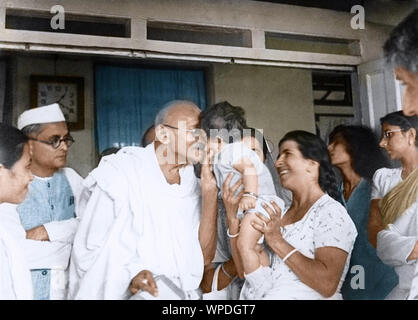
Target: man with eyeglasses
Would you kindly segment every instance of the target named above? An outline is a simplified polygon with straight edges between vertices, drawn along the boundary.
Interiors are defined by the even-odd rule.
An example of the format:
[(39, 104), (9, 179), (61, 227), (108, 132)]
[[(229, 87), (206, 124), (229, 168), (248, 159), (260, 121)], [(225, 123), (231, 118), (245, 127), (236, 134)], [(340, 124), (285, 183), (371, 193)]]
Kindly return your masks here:
[(35, 260), (36, 269), (31, 270), (34, 293), (34, 300), (65, 299), (67, 291), (68, 265), (75, 232), (78, 226), (77, 210), (83, 188), (82, 183), (83, 179), (71, 168), (66, 168), (67, 153), (74, 140), (69, 133), (64, 116), (58, 104), (53, 104), (46, 106), (30, 109), (22, 113), (18, 119), (18, 126), (29, 138), (30, 151), (32, 159), (31, 168), (34, 178), (30, 185), (27, 197), (17, 208), (22, 224), (26, 231), (26, 238), (30, 241), (39, 241), (41, 245), (54, 242), (63, 244), (61, 248), (49, 252), (48, 257), (39, 255), (35, 252), (31, 253), (30, 259)]
[[(189, 101), (172, 101), (163, 107), (155, 119), (155, 141), (144, 147), (124, 147), (116, 154), (102, 158), (98, 167), (91, 172), (84, 182), (91, 194), (75, 237), (71, 258), (69, 299), (127, 299), (137, 292), (142, 298), (171, 299), (176, 292), (185, 299), (199, 299), (201, 295), (199, 286), (202, 279), (204, 264), (208, 259), (212, 239), (215, 235), (217, 188), (207, 163), (202, 170), (201, 186), (195, 176), (192, 164), (203, 160), (205, 153), (205, 140), (200, 137), (198, 130), (200, 110), (195, 104)], [(178, 287), (170, 295), (169, 288)], [(171, 282), (170, 286), (165, 285), (167, 281)]]

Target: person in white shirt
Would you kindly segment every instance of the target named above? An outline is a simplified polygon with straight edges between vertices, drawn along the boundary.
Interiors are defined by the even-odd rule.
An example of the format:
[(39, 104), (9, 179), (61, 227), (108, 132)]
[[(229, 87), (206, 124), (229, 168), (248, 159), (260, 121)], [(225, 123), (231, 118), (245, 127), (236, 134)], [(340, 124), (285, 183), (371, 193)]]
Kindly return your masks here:
[[(133, 294), (146, 292), (159, 299), (167, 298), (168, 293), (158, 286), (155, 280), (158, 276), (163, 276), (175, 284), (184, 294), (185, 299), (198, 299), (202, 296), (199, 287), (202, 277), (207, 245), (213, 241), (207, 237), (215, 237), (214, 230), (216, 206), (204, 199), (206, 192), (202, 192), (191, 164), (199, 161), (205, 156), (204, 141), (200, 140), (199, 118), (200, 110), (194, 103), (187, 101), (172, 101), (157, 114), (155, 121), (156, 140), (144, 148), (140, 147), (124, 147), (116, 154), (104, 157), (97, 168), (90, 173), (84, 183), (92, 192), (75, 238), (70, 268), (70, 299), (130, 299)], [(216, 184), (209, 181), (214, 191), (209, 194), (216, 196)], [(207, 183), (202, 178), (202, 191)], [(206, 205), (210, 206), (212, 210), (205, 211)], [(209, 218), (204, 215), (210, 211)], [(208, 227), (213, 228), (208, 232)]]
[(404, 299), (408, 297), (418, 257), (418, 230), (417, 226), (418, 176), (418, 155), (417, 142), (418, 116), (407, 117), (400, 111), (389, 113), (380, 120), (382, 127), (382, 138), (379, 145), (386, 150), (391, 159), (400, 160), (402, 166), (398, 168), (384, 168), (377, 170), (373, 177), (373, 182), (371, 194), (371, 204), (368, 228), (369, 241), (376, 247), (379, 258), (385, 263), (393, 267), (399, 276), (399, 283), (385, 299)]
[[(28, 136), (32, 159), (31, 170), (35, 177), (30, 185), (27, 197), (17, 208), (22, 225), (27, 232), (27, 238), (43, 242), (54, 242), (68, 244), (70, 249), (78, 225), (79, 217), (79, 206), (83, 189), (82, 179), (73, 169), (65, 167), (69, 148), (74, 141), (70, 134), (63, 114), (58, 104), (53, 104), (46, 106), (30, 109), (22, 113), (18, 119), (18, 128)], [(68, 270), (70, 251), (65, 255), (57, 254), (63, 258), (56, 264), (50, 268), (41, 264), (31, 271), (34, 288), (34, 298), (38, 300), (59, 299), (66, 299), (68, 287)]]
[[(265, 274), (257, 270), (246, 276), (240, 299), (342, 299), (340, 291), (349, 267), (350, 257), (357, 234), (356, 227), (345, 209), (337, 200), (338, 196), (338, 187), (336, 178), (331, 166), (327, 148), (324, 142), (314, 134), (304, 131), (290, 131), (282, 138), (279, 144), (279, 156), (276, 162), (282, 185), (292, 191), (293, 199), (290, 207), (281, 212), (278, 205), (272, 202), (274, 210), (265, 203), (265, 210), (269, 213), (270, 219), (257, 212), (258, 220), (252, 226), (264, 234), (265, 240), (271, 251), (270, 276), (272, 283), (268, 285), (264, 284)], [(235, 228), (234, 233), (240, 231)]]
[[(16, 211), (13, 212), (14, 205), (20, 203), (26, 195), (29, 184), (33, 177), (30, 171), (30, 160), (29, 147), (27, 143), (27, 137), (21, 132), (15, 128), (2, 123), (0, 125), (0, 218), (2, 222), (0, 225), (0, 300), (23, 299), (32, 299), (33, 295), (32, 282), (28, 265), (25, 260), (23, 248), (20, 246), (20, 242), (10, 225), (15, 225), (19, 228), (18, 216)], [(24, 232), (22, 231), (20, 239), (24, 239)], [(13, 217), (9, 219), (9, 212), (12, 212)], [(14, 222), (9, 223), (10, 220)]]

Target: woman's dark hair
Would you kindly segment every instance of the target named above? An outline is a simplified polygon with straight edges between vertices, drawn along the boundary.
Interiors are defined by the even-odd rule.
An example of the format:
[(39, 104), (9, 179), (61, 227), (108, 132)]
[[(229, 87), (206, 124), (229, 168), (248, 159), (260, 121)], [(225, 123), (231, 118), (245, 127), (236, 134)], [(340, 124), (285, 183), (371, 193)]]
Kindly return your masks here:
[(213, 105), (200, 113), (200, 123), (201, 127), (206, 133), (209, 138), (211, 130), (218, 130), (220, 136), (224, 141), (228, 143), (242, 139), (242, 130), (247, 127), (246, 122), (244, 109), (238, 106), (233, 106), (226, 101), (224, 101)]
[[(418, 136), (418, 116), (414, 115), (415, 116), (408, 116), (404, 115), (402, 111), (397, 111), (385, 115), (384, 117), (380, 118), (380, 122), (382, 126), (385, 123), (390, 124), (388, 125), (399, 126), (402, 130), (403, 131), (407, 131), (412, 128), (415, 129)], [(416, 145), (418, 145), (418, 137), (417, 135), (416, 137)]]
[(319, 179), (318, 183), (323, 191), (336, 200), (338, 200), (339, 196), (337, 178), (333, 169), (326, 144), (317, 136), (309, 132), (300, 130), (296, 130), (287, 133), (279, 142), (279, 148), (286, 141), (293, 141), (297, 143), (299, 151), (300, 151), (305, 159), (309, 159), (319, 163)]
[(0, 122), (0, 164), (4, 166), (5, 168), (10, 169), (14, 166), (17, 161), (22, 157), (24, 146), (29, 138), (16, 128), (6, 124)]
[(345, 147), (349, 155), (350, 155), (352, 167), (357, 174), (364, 178), (371, 180), (376, 170), (385, 167), (390, 167), (390, 164), (385, 152), (380, 148), (378, 139), (371, 129), (365, 126), (353, 125), (339, 125), (332, 130), (332, 131), (329, 135), (329, 144), (336, 142), (341, 142)]
[(402, 111), (397, 111), (385, 115), (384, 117), (380, 118), (380, 122), (381, 124), (386, 123), (390, 125), (395, 125), (400, 127), (403, 131), (407, 131), (411, 128), (413, 128), (418, 131), (418, 116), (408, 116), (404, 115)]
[(244, 136), (248, 135), (254, 138), (262, 145), (264, 158), (266, 159), (268, 151), (269, 151), (264, 135), (258, 130), (254, 128), (248, 127), (243, 130), (243, 134)]

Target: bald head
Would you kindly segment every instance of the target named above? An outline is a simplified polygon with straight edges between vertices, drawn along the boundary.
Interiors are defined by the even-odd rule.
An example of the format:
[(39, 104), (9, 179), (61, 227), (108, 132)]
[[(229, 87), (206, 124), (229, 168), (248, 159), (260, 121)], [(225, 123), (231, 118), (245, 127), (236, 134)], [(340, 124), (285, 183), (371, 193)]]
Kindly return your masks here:
[(164, 123), (172, 125), (177, 126), (177, 122), (183, 120), (182, 118), (191, 117), (198, 117), (201, 111), (196, 104), (190, 101), (184, 100), (175, 100), (168, 103), (160, 110), (155, 119), (155, 128), (159, 125)]
[(155, 121), (155, 133), (156, 139), (154, 145), (160, 156), (166, 158), (162, 161), (172, 164), (177, 164), (194, 163), (200, 161), (204, 154), (204, 141), (200, 141), (201, 137), (200, 130), (196, 130), (199, 124), (201, 110), (193, 102), (181, 100), (177, 100), (169, 103), (157, 114)]

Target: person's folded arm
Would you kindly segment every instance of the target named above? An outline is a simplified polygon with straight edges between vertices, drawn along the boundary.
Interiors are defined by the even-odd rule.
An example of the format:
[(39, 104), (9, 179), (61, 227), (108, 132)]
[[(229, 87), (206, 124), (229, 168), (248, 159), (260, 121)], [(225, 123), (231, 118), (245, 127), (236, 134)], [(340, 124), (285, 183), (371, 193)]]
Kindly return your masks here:
[[(325, 297), (330, 297), (334, 295), (338, 287), (348, 254), (343, 250), (336, 247), (323, 247), (315, 249), (315, 257), (312, 259), (307, 257), (299, 252), (295, 252), (285, 261), (288, 266), (296, 275), (301, 281)], [(284, 239), (282, 242), (278, 243), (274, 246), (273, 250), (279, 257), (283, 258), (295, 248), (290, 245)]]
[(354, 225), (346, 213), (344, 216), (340, 206), (332, 205), (324, 208), (313, 217), (313, 236), (315, 245), (313, 258), (304, 255), (301, 251), (305, 249), (300, 247), (296, 248), (284, 239), (281, 229), (282, 225), (281, 216), (281, 211), (277, 204), (273, 202), (272, 205), (274, 210), (265, 204), (262, 204), (264, 208), (269, 214), (268, 218), (259, 213), (256, 214), (258, 218), (253, 223), (253, 227), (264, 234), (267, 243), (271, 249), (279, 258), (283, 260), (295, 275), (304, 283), (325, 297), (330, 297), (334, 295), (338, 288), (347, 259), (349, 251), (351, 252), (357, 233)]
[(48, 235), (49, 241), (54, 242), (56, 241), (59, 242), (73, 243), (75, 234), (77, 230), (79, 223), (79, 218), (70, 218), (70, 219), (59, 221), (54, 221), (47, 223), (43, 225)]
[(417, 202), (412, 205), (391, 224), (389, 224), (387, 228), (379, 232), (377, 239), (377, 253), (379, 257), (384, 263), (392, 266), (396, 266), (413, 263), (417, 256), (417, 245), (418, 237), (415, 229), (418, 227), (418, 219), (416, 213), (418, 208), (418, 204)]
[(60, 242), (39, 241), (35, 240), (25, 239), (22, 244), (23, 246), (25, 258), (28, 265), (29, 269), (65, 269), (67, 268), (71, 252), (71, 244)]
[(411, 263), (416, 259), (416, 252), (417, 236), (403, 236), (395, 225), (390, 224), (387, 229), (380, 231), (377, 236), (377, 254), (380, 259), (386, 264), (392, 266), (398, 266)]

